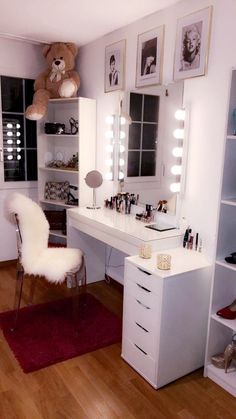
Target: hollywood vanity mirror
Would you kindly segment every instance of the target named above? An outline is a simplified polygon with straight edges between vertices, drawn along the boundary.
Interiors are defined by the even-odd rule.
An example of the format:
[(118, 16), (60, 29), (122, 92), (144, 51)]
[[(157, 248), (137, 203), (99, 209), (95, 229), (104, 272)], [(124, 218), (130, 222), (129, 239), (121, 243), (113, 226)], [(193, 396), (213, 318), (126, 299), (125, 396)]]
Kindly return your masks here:
[[(178, 191), (176, 184), (180, 179), (179, 173), (181, 160), (173, 149), (180, 146), (181, 136), (181, 121), (175, 119), (175, 115), (176, 111), (182, 108), (183, 96), (183, 82), (177, 82), (164, 86), (152, 86), (127, 92), (122, 103), (122, 112), (127, 113), (131, 116), (132, 123), (125, 126), (125, 150), (124, 185), (123, 190), (127, 190), (139, 195), (139, 202), (143, 204), (149, 203), (156, 207), (159, 200), (167, 200), (170, 204), (169, 213), (175, 214), (176, 209), (175, 200), (175, 191)], [(173, 133), (177, 128), (178, 138), (174, 138)]]

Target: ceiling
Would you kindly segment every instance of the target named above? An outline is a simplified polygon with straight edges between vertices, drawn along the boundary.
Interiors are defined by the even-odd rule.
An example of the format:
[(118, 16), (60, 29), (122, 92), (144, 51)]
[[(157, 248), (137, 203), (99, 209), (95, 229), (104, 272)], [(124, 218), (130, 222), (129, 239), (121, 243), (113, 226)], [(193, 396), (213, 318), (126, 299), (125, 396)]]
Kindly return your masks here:
[(33, 41), (45, 42), (66, 41), (74, 42), (79, 46), (86, 44), (104, 35), (132, 22), (166, 7), (178, 2), (180, 0), (70, 0), (39, 0), (36, 8), (36, 0), (1, 0), (0, 27), (0, 36), (14, 38), (27, 39)]

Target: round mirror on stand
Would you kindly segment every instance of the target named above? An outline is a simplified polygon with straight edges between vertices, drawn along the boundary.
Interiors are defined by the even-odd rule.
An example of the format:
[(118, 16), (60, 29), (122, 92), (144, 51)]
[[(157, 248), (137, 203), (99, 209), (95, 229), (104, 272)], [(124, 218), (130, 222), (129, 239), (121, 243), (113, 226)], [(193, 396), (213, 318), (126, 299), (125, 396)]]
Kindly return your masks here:
[(93, 188), (93, 203), (91, 206), (87, 206), (88, 209), (98, 209), (101, 207), (96, 205), (96, 188), (100, 187), (103, 181), (103, 178), (100, 172), (96, 170), (91, 170), (93, 171), (88, 172), (85, 178), (85, 181), (88, 187)]

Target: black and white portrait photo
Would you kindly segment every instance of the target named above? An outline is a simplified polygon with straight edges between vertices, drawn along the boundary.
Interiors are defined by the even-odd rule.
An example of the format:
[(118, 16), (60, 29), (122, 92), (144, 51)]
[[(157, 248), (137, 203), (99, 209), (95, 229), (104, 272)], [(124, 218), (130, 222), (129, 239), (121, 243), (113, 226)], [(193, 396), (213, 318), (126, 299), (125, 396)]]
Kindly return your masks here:
[(201, 21), (194, 24), (187, 26), (182, 29), (182, 47), (180, 61), (180, 66), (179, 71), (185, 71), (191, 69), (199, 69), (200, 65), (201, 42), (202, 26), (202, 21)]
[(176, 45), (174, 67), (174, 80), (203, 75), (205, 74), (207, 61), (209, 38), (211, 11), (212, 7), (207, 8), (178, 20), (177, 27)]
[(105, 92), (109, 92), (111, 91), (123, 89), (124, 81), (124, 66), (125, 44), (125, 39), (114, 44), (107, 46), (105, 50)]
[(136, 87), (157, 84), (161, 83), (162, 57), (164, 26), (152, 30), (139, 35), (138, 37), (137, 54), (136, 81)]
[(141, 76), (151, 74), (156, 72), (156, 68), (157, 42), (157, 38), (154, 38), (149, 40), (142, 43), (142, 50), (141, 71)]

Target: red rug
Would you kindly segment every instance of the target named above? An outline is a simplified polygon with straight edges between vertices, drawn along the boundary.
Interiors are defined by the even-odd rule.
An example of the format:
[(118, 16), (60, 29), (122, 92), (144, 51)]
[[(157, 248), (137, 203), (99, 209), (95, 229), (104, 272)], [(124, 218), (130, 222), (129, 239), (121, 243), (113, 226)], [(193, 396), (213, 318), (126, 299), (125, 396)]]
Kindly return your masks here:
[(72, 303), (72, 298), (67, 298), (44, 304), (30, 306), (20, 309), (17, 329), (13, 332), (9, 331), (12, 325), (13, 311), (0, 313), (0, 325), (3, 330), (4, 335), (10, 347), (22, 368), (24, 372), (29, 373), (59, 362), (87, 353), (120, 341), (121, 339), (121, 320), (100, 303), (97, 299), (90, 294), (85, 294), (86, 305), (80, 300), (78, 327), (78, 337), (75, 333), (75, 325), (73, 317)]

